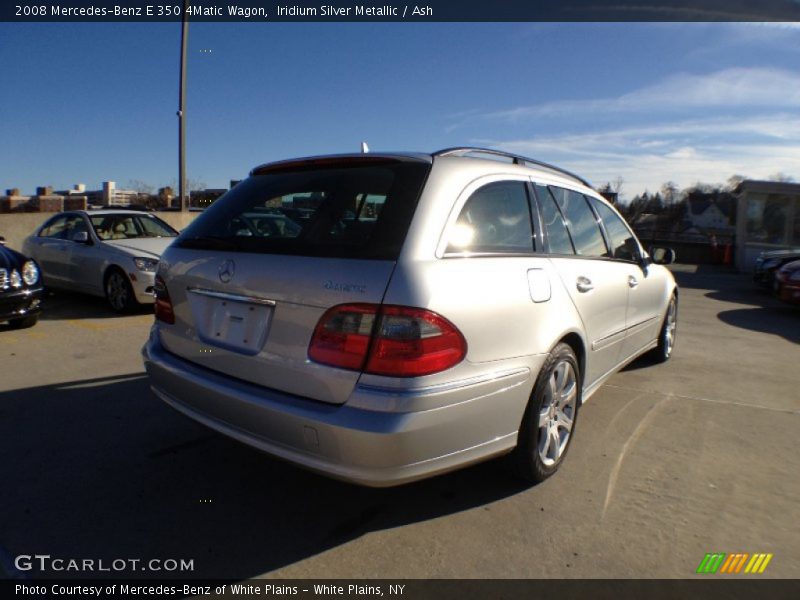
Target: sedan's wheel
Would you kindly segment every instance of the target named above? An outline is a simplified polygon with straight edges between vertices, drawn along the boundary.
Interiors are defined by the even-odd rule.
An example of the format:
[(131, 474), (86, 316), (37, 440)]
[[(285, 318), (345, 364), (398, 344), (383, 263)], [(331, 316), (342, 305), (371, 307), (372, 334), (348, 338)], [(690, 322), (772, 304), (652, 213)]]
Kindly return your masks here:
[(121, 271), (114, 269), (107, 275), (105, 285), (105, 293), (108, 303), (115, 312), (122, 313), (131, 309), (137, 304), (131, 284)]
[(677, 299), (673, 294), (667, 309), (659, 336), (658, 345), (653, 352), (653, 358), (658, 362), (666, 362), (670, 358), (675, 345), (677, 329)]
[(541, 482), (556, 471), (566, 455), (574, 431), (581, 395), (581, 377), (576, 357), (571, 346), (561, 343), (551, 352), (542, 368), (523, 420), (519, 435), (518, 445), (512, 457), (519, 475), (523, 478), (534, 483)]

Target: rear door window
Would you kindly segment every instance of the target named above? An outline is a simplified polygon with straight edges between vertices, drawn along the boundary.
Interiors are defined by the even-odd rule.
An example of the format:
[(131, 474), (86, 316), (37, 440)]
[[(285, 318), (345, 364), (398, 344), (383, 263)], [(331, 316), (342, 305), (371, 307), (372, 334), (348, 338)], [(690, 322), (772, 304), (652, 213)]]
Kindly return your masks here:
[(627, 226), (617, 214), (604, 203), (593, 197), (587, 197), (597, 212), (602, 222), (608, 236), (611, 247), (610, 256), (617, 259), (632, 261), (636, 260), (638, 252), (638, 245), (633, 234)]
[(430, 164), (388, 160), (381, 164), (359, 164), (356, 160), (340, 165), (303, 166), (295, 170), (275, 171), (253, 176), (239, 184), (208, 209), (182, 233), (177, 243), (184, 247), (276, 254), (389, 259), (397, 259)]
[(63, 239), (67, 223), (67, 216), (60, 216), (51, 220), (39, 233), (39, 237)]
[(520, 181), (502, 181), (488, 184), (480, 188), (472, 194), (464, 205), (455, 224), (451, 229), (448, 238), (447, 253), (473, 252), (478, 253), (522, 253), (529, 254), (533, 252), (533, 234), (531, 224), (530, 207), (525, 183)]
[(547, 186), (537, 185), (535, 187), (539, 199), (540, 211), (544, 227), (547, 237), (549, 252), (556, 254), (565, 254), (569, 255), (575, 253), (573, 246), (562, 215), (550, 191)]
[(577, 254), (587, 256), (599, 257), (606, 256), (608, 251), (599, 225), (595, 216), (583, 195), (577, 192), (553, 186), (548, 186), (554, 197), (564, 218)]

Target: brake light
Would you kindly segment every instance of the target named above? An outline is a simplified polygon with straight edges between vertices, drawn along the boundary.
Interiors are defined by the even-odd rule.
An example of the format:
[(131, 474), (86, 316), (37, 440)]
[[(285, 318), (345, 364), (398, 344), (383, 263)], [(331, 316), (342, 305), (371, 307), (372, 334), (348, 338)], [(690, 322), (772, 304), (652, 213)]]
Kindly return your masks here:
[(160, 275), (156, 275), (154, 281), (155, 309), (155, 318), (168, 324), (175, 324), (175, 317), (170, 297), (164, 280)]
[(347, 369), (360, 370), (363, 366), (367, 353), (375, 319), (377, 306), (369, 304), (350, 304), (333, 307), (324, 314), (316, 326), (309, 348), (309, 357), (316, 362)]
[(333, 307), (324, 314), (317, 325), (309, 347), (309, 357), (316, 362), (347, 369), (360, 370), (370, 374), (401, 377), (413, 377), (431, 374), (450, 368), (462, 360), (466, 354), (467, 345), (460, 331), (444, 317), (426, 309), (397, 306), (382, 306), (371, 304), (350, 304)]

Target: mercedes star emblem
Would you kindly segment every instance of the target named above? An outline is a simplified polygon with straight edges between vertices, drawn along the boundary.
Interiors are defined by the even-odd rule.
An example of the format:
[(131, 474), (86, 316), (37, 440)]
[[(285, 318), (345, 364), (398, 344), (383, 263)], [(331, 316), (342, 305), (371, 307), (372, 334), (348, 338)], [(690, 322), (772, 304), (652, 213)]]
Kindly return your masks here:
[(222, 283), (229, 283), (232, 279), (234, 275), (235, 271), (235, 263), (231, 260), (226, 260), (220, 265), (218, 273), (219, 278)]

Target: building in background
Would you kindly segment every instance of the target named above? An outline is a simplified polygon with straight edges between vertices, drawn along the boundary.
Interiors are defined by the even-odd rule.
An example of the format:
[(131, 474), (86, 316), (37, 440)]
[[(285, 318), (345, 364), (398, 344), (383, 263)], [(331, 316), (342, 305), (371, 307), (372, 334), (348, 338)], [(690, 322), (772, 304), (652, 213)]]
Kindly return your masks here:
[(189, 191), (189, 205), (190, 209), (204, 210), (225, 193), (229, 190), (224, 189), (206, 189)]

